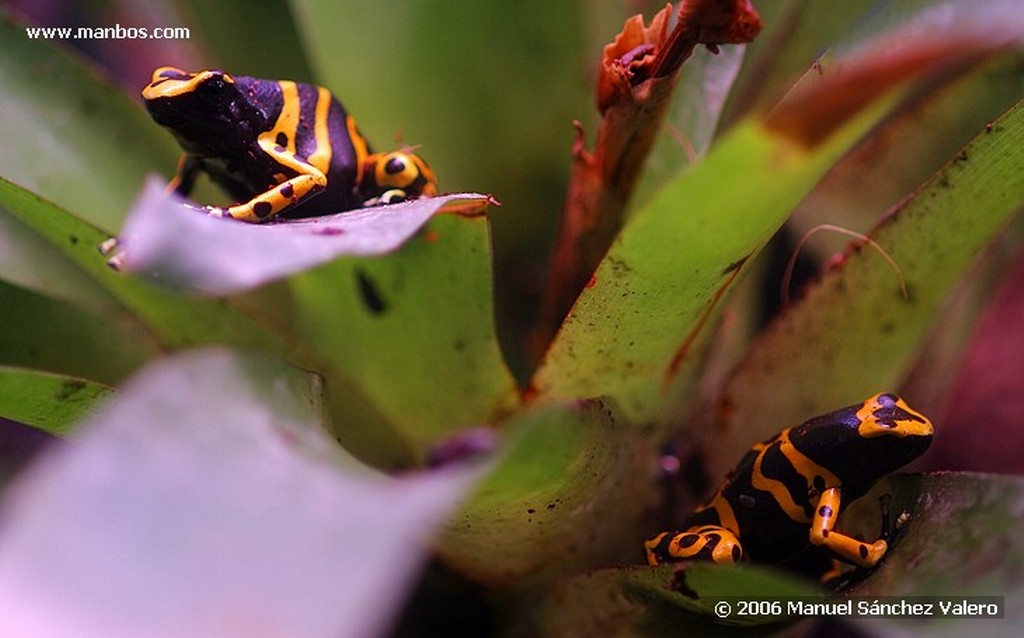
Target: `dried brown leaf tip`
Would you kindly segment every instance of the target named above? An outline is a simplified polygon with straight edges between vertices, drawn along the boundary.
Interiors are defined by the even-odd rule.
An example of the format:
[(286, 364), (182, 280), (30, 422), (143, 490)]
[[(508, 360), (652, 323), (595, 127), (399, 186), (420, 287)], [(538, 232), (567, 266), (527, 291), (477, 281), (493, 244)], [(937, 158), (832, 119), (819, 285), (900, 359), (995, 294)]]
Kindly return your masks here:
[(695, 37), (698, 44), (710, 45), (747, 43), (753, 40), (762, 28), (761, 20), (750, 0), (712, 0), (710, 1), (684, 2), (680, 7), (679, 23), (683, 25), (685, 31), (695, 31)]
[(632, 87), (649, 78), (655, 62), (657, 49), (664, 44), (667, 34), (667, 28), (671, 13), (671, 5), (668, 5), (652, 19), (650, 26), (645, 26), (642, 14), (635, 15), (628, 19), (623, 29), (612, 42), (605, 46), (601, 62), (597, 84), (597, 101), (599, 111), (603, 113), (606, 109), (616, 104), (632, 101)]
[(626, 205), (662, 122), (679, 76), (677, 72), (698, 44), (715, 50), (718, 45), (750, 42), (761, 29), (761, 20), (749, 0), (686, 0), (680, 4), (674, 28), (672, 4), (655, 14), (648, 26), (639, 14), (627, 20), (621, 32), (603, 50), (596, 87), (596, 101), (602, 116), (593, 153), (586, 150), (582, 126), (577, 123), (577, 137), (572, 148), (573, 165), (560, 232), (552, 256), (550, 274), (542, 305), (541, 318), (533, 340), (538, 351), (546, 346), (571, 305), (589, 281), (622, 225)]
[(645, 26), (642, 15), (636, 15), (627, 20), (622, 31), (604, 49), (597, 85), (597, 100), (599, 111), (603, 112), (612, 106), (632, 102), (632, 89), (648, 79), (664, 77), (675, 72), (698, 45), (705, 45), (715, 51), (720, 44), (738, 44), (752, 41), (762, 27), (761, 19), (749, 0), (692, 0), (680, 3), (677, 24), (670, 33), (668, 29), (673, 9), (669, 4), (654, 16), (649, 26)]

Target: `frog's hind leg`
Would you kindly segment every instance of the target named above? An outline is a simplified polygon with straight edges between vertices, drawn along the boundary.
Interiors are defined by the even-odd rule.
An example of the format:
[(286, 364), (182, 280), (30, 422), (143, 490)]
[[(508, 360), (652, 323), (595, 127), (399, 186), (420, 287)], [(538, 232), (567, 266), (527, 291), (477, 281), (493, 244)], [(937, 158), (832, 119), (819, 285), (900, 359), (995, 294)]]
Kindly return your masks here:
[(683, 532), (664, 532), (646, 541), (644, 546), (648, 564), (656, 565), (684, 560), (709, 560), (719, 563), (738, 563), (743, 557), (742, 546), (734, 533), (727, 528), (715, 525), (704, 525), (690, 528)]

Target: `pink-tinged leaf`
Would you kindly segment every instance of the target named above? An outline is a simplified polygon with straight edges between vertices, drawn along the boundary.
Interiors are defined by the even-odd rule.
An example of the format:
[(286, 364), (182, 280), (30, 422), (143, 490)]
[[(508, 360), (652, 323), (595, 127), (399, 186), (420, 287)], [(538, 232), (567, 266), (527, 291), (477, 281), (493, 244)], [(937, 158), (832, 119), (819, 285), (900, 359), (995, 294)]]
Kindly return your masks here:
[(384, 254), (396, 250), (419, 230), (432, 216), (445, 209), (456, 209), (466, 215), (482, 214), (489, 202), (488, 196), (476, 194), (458, 194), (348, 211), (328, 216), (259, 225), (211, 217), (184, 205), (180, 198), (168, 196), (159, 180), (150, 179), (129, 215), (119, 239), (123, 268), (174, 287), (212, 295), (237, 293), (345, 256), (360, 257)]
[(302, 636), (307, 637), (374, 636), (386, 633), (427, 558), (426, 541), (477, 475), (473, 468), (451, 467), (395, 480), (372, 472), (348, 457), (318, 426), (319, 383), (316, 378), (265, 358), (212, 349), (177, 357), (148, 368), (125, 386), (122, 393), (11, 487), (2, 505), (0, 543), (0, 636), (154, 637)]

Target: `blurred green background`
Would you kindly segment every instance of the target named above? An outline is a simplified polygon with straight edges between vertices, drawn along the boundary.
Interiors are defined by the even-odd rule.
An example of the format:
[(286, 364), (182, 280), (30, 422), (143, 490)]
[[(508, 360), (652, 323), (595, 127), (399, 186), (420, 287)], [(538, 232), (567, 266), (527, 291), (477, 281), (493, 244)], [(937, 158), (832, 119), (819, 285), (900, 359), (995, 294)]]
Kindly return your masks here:
[[(415, 144), (437, 172), (443, 192), (473, 191), (493, 194), (503, 205), (492, 213), (498, 326), (512, 367), (522, 379), (526, 373), (521, 345), (535, 315), (568, 178), (574, 119), (583, 122), (592, 144), (597, 121), (592, 88), (602, 47), (615, 36), (627, 16), (640, 12), (649, 17), (665, 5), (651, 0), (579, 0), (574, 2), (381, 0), (375, 1), (282, 0), (200, 2), (188, 0), (152, 0), (144, 3), (112, 0), (66, 1), (3, 0), (17, 20), (42, 26), (189, 27), (188, 40), (68, 40), (54, 44), (76, 48), (99, 64), (134, 100), (156, 66), (173, 65), (188, 69), (218, 67), (237, 74), (312, 81), (332, 88), (376, 148)], [(785, 37), (785, 55), (772, 57), (772, 65), (745, 69), (724, 118), (729, 121), (775, 94), (819, 53), (823, 45), (875, 3), (791, 2), (759, 3), (767, 32), (752, 46), (776, 48)]]

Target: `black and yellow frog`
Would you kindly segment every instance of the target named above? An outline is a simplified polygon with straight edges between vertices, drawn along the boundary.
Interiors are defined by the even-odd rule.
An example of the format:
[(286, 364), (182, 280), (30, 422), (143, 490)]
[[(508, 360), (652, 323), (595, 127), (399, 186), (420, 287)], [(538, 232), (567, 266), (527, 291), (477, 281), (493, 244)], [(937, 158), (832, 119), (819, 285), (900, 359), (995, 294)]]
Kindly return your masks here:
[(210, 206), (202, 207), (213, 216), (226, 216), (249, 222), (263, 222), (271, 219), (307, 217), (336, 213), (378, 203), (387, 203), (437, 194), (436, 175), (418, 155), (404, 150), (374, 154), (353, 119), (331, 92), (322, 87), (287, 80), (275, 81), (232, 75), (215, 69), (192, 73), (170, 67), (157, 68), (142, 94), (147, 109), (156, 122), (172, 131), (184, 151), (171, 187), (181, 195), (189, 194), (199, 171), (206, 171), (238, 204), (225, 208)]
[(842, 507), (865, 493), (879, 479), (919, 457), (929, 446), (934, 433), (931, 421), (893, 394), (883, 393), (868, 398), (865, 402), (813, 418), (800, 425), (783, 431), (750, 449), (711, 500), (698, 507), (682, 524), (683, 531), (662, 532), (644, 543), (648, 563), (653, 565), (684, 560), (710, 560), (720, 563), (735, 563), (744, 558), (771, 564), (785, 564), (810, 548), (820, 548), (814, 554), (861, 567), (874, 567), (889, 549), (885, 537), (868, 543), (845, 534), (834, 528)]

